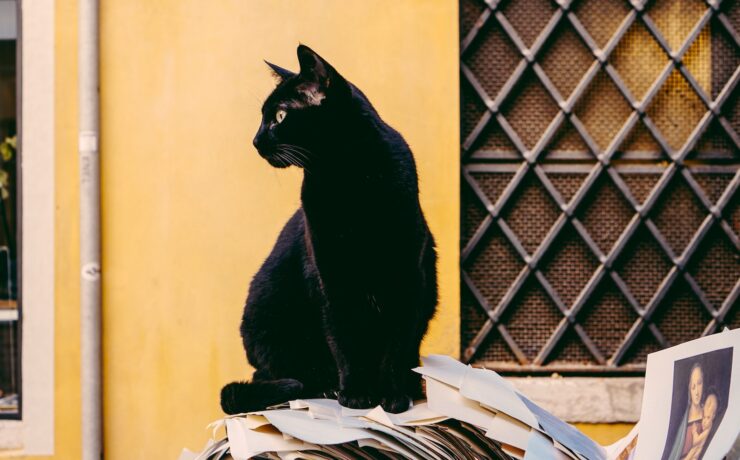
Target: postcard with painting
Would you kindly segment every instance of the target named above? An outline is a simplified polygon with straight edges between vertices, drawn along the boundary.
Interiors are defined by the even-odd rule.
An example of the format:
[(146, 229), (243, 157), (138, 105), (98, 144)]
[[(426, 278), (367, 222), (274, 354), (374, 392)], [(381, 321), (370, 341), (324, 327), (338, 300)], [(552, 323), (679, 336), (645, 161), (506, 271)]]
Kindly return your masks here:
[(721, 458), (729, 451), (740, 430), (740, 330), (733, 330), (696, 340), (652, 354), (648, 358), (645, 389), (641, 416), (639, 440), (635, 454), (635, 459), (692, 460)]

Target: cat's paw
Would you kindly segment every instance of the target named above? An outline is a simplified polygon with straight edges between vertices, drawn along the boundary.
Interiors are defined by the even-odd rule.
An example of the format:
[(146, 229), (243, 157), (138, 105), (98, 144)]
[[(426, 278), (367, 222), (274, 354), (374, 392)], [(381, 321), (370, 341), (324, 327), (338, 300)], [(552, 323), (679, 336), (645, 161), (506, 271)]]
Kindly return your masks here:
[(401, 394), (397, 394), (395, 395), (391, 395), (381, 398), (380, 404), (385, 411), (391, 413), (399, 413), (404, 412), (410, 409), (413, 405), (413, 401), (407, 395)]
[(248, 384), (245, 382), (233, 382), (224, 386), (221, 391), (220, 397), (220, 401), (222, 409), (226, 414), (236, 414), (241, 412), (240, 396), (243, 391), (243, 387)]
[(303, 385), (299, 380), (285, 378), (283, 379), (247, 382), (233, 382), (223, 387), (221, 391), (221, 405), (224, 412), (231, 415), (265, 409), (270, 406), (298, 398), (303, 390)]
[(372, 395), (348, 392), (343, 390), (338, 393), (338, 401), (341, 406), (354, 409), (363, 409), (375, 407), (379, 404), (379, 399)]

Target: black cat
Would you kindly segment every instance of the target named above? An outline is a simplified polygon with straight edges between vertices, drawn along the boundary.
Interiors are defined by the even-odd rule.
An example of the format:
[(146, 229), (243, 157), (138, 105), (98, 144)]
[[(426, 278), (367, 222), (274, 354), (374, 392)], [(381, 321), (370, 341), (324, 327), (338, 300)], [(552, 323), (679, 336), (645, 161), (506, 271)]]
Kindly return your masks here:
[(268, 63), (280, 81), (262, 108), (263, 119), (253, 142), (260, 154), (272, 165), (279, 168), (295, 165), (305, 169), (301, 194), (302, 206), (285, 225), (272, 251), (251, 283), (241, 326), (241, 334), (249, 363), (256, 369), (251, 382), (231, 382), (221, 390), (221, 406), (229, 414), (258, 410), (291, 399), (336, 395), (343, 406), (363, 409), (380, 404), (386, 411), (399, 412), (408, 409), (411, 398), (421, 397), (420, 379), (410, 370), (418, 364), (420, 343), (437, 305), (436, 247), (419, 204), (416, 168), (411, 151), (400, 134), (383, 122), (363, 93), (308, 47), (298, 46), (300, 72), (296, 74)]

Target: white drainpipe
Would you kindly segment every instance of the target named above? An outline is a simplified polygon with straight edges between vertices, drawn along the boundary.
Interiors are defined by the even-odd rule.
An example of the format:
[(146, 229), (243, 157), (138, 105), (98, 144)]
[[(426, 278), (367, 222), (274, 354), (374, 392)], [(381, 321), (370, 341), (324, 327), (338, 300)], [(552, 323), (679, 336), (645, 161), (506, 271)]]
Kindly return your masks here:
[(100, 197), (99, 155), (99, 77), (98, 0), (79, 0), (79, 41), (78, 45), (79, 59), (79, 150), (80, 172), (80, 253), (81, 275), (81, 387), (82, 409), (82, 460), (100, 460), (102, 456), (102, 408), (101, 344)]

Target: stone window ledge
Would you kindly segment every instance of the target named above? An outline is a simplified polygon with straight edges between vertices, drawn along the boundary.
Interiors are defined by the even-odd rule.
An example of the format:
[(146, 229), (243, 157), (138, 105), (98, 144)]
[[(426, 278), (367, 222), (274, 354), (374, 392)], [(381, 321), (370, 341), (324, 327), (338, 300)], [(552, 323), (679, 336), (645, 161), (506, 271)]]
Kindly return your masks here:
[(573, 423), (634, 423), (639, 420), (644, 384), (644, 377), (601, 377), (597, 378), (585, 377), (517, 377), (507, 379), (523, 394), (562, 420)]

